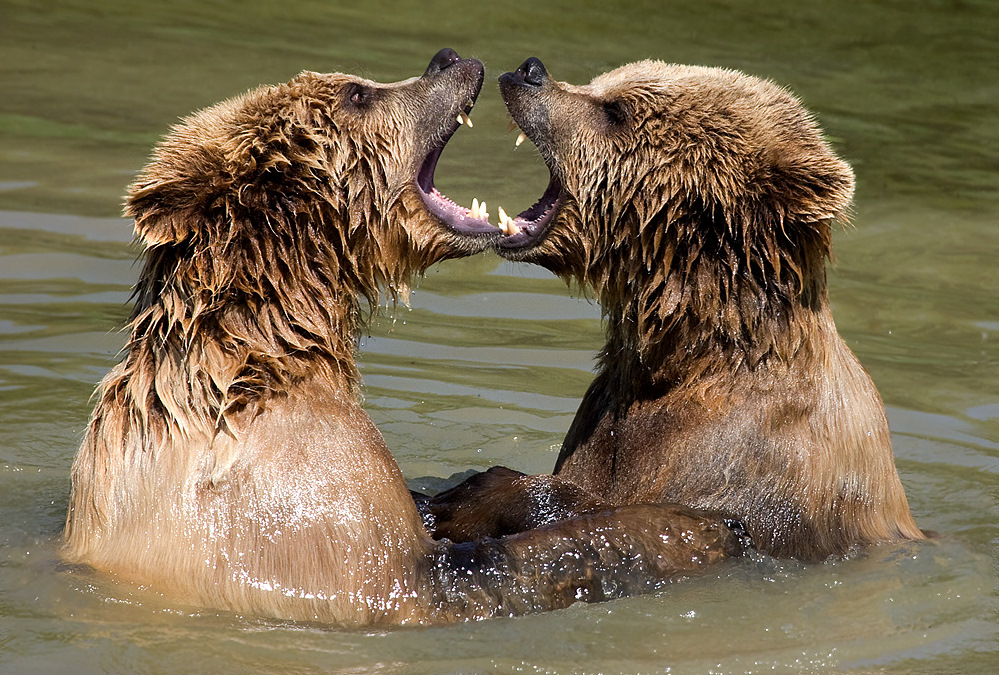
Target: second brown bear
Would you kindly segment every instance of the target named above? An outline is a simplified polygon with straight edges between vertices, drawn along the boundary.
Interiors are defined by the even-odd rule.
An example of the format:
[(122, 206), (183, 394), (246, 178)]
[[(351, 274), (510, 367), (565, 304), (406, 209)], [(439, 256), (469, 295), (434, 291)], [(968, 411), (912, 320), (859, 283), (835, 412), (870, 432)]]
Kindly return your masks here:
[[(536, 263), (595, 292), (606, 317), (607, 342), (600, 355), (597, 377), (584, 397), (558, 457), (554, 473), (577, 487), (560, 490), (567, 500), (554, 512), (561, 516), (591, 507), (593, 496), (578, 496), (579, 488), (613, 502), (665, 501), (726, 512), (744, 522), (759, 549), (774, 555), (813, 560), (846, 553), (856, 545), (923, 538), (912, 517), (895, 467), (884, 406), (869, 376), (835, 330), (827, 293), (825, 264), (831, 250), (831, 229), (851, 204), (854, 181), (851, 168), (834, 154), (811, 116), (793, 96), (774, 84), (729, 70), (647, 61), (626, 65), (579, 87), (553, 80), (539, 60), (531, 59), (499, 81), (512, 118), (537, 146), (552, 175), (540, 202), (501, 225), (506, 234), (495, 246), (505, 258)], [(480, 481), (474, 500), (490, 500), (490, 491), (503, 494), (503, 500), (552, 505), (550, 480), (509, 475), (503, 480)], [(473, 498), (465, 487), (439, 497), (435, 506), (442, 527), (470, 510), (460, 500)], [(529, 508), (531, 526), (545, 520)]]

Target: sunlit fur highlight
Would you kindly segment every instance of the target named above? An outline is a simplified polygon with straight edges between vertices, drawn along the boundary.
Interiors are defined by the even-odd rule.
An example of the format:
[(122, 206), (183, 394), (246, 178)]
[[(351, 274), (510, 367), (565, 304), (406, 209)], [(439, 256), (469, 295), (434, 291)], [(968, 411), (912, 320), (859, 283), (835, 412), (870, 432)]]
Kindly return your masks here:
[(535, 142), (564, 188), (561, 210), (537, 246), (506, 255), (540, 264), (595, 291), (606, 316), (607, 342), (600, 355), (598, 376), (586, 395), (564, 443), (556, 472), (614, 501), (659, 499), (726, 511), (744, 520), (760, 549), (815, 560), (863, 543), (920, 538), (895, 469), (883, 405), (869, 377), (836, 332), (828, 302), (825, 265), (831, 251), (831, 225), (845, 220), (855, 183), (851, 169), (832, 152), (812, 117), (794, 97), (776, 85), (729, 70), (672, 65), (648, 60), (622, 67), (579, 87), (547, 80), (541, 87), (503, 90), (512, 116)]

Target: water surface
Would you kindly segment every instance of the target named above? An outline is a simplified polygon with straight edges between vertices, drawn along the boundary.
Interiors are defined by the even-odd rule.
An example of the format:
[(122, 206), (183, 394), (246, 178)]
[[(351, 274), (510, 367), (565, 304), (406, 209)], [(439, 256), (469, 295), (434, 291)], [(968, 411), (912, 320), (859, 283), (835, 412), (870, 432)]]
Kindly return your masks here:
[[(158, 2), (0, 2), (0, 671), (7, 672), (673, 672), (994, 672), (996, 661), (999, 446), (999, 46), (999, 11), (989, 2), (690, 3), (635, 2), (620, 10), (601, 2), (505, 3)], [(152, 595), (59, 572), (55, 553), (67, 502), (68, 472), (90, 410), (93, 385), (114, 363), (136, 269), (129, 223), (119, 217), (121, 194), (159, 136), (180, 116), (261, 83), (285, 81), (302, 69), (350, 71), (385, 81), (416, 75), (444, 45), (486, 62), (487, 83), (469, 129), (460, 130), (441, 162), (437, 182), (462, 204), (477, 196), (514, 213), (535, 201), (547, 173), (528, 142), (515, 151), (494, 78), (534, 54), (560, 79), (582, 82), (621, 63), (646, 58), (737, 68), (790, 86), (814, 112), (859, 179), (853, 227), (835, 234), (837, 261), (829, 276), (839, 330), (872, 374), (888, 407), (900, 473), (919, 525), (943, 533), (936, 543), (878, 549), (865, 558), (817, 565), (762, 559), (728, 567), (649, 596), (535, 616), (438, 628), (348, 632), (254, 620), (170, 605)], [(591, 373), (593, 353), (602, 345), (599, 310), (543, 271), (482, 256), (435, 267), (418, 286), (410, 307), (387, 311), (362, 340), (367, 407), (414, 485), (499, 463), (532, 472), (548, 471)]]

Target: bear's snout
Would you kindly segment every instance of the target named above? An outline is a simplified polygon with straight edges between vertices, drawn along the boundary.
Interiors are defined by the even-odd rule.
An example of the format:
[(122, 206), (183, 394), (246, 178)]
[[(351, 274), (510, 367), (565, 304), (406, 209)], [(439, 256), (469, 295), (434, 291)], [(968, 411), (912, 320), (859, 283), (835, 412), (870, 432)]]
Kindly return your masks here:
[(544, 84), (547, 77), (547, 70), (541, 61), (535, 57), (530, 57), (514, 71), (503, 74), (499, 79), (502, 85), (512, 85), (519, 86), (540, 87)]
[(443, 71), (452, 65), (460, 61), (461, 58), (454, 49), (444, 48), (439, 51), (432, 59), (424, 76), (429, 76)]

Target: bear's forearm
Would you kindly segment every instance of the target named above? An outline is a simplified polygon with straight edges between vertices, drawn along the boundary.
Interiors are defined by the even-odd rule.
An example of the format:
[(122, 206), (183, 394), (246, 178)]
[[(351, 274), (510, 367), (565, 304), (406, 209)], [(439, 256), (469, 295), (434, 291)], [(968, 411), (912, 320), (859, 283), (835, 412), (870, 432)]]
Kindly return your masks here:
[(456, 544), (444, 539), (433, 551), (429, 578), (438, 621), (515, 615), (564, 608), (578, 601), (595, 602), (648, 592), (678, 576), (693, 573), (706, 564), (743, 553), (748, 543), (719, 516), (681, 507), (654, 505), (634, 505), (605, 510), (508, 537)]
[(572, 483), (551, 475), (529, 476), (502, 466), (495, 466), (484, 472), (475, 474), (456, 486), (433, 497), (415, 498), (426, 527), (435, 539), (449, 539), (456, 542), (476, 541), (485, 537), (497, 538), (549, 525), (606, 507), (602, 500)]

